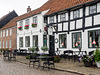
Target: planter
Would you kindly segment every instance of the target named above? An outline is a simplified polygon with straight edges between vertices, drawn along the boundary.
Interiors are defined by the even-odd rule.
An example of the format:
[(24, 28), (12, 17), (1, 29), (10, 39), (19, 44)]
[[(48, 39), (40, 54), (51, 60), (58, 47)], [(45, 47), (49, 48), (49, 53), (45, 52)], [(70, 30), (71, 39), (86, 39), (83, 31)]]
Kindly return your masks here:
[(95, 63), (98, 65), (96, 66), (100, 68), (100, 61)]
[(37, 27), (37, 23), (35, 24), (36, 23), (32, 23), (32, 27)]
[(25, 25), (24, 29), (29, 29), (29, 25)]
[(85, 67), (89, 67), (92, 66), (93, 62), (92, 64), (92, 60), (91, 62), (85, 61), (84, 62)]
[(21, 26), (17, 28), (20, 30), (22, 30), (22, 26)]

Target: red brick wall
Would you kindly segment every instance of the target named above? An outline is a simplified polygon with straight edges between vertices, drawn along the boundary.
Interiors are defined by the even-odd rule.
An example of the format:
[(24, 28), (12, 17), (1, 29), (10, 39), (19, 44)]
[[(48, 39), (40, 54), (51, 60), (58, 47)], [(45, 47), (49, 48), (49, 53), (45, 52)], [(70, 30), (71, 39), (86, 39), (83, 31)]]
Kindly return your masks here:
[[(16, 43), (17, 44), (16, 40), (17, 42), (17, 37), (16, 36), (17, 30), (16, 26), (12, 27), (7, 29), (1, 30), (0, 34), (2, 31), (2, 37), (0, 37), (1, 44), (1, 48), (3, 48), (3, 40), (4, 42), (4, 48), (6, 48), (6, 41), (8, 41), (8, 47), (10, 50), (9, 46), (9, 42), (11, 39), (11, 48), (13, 49), (17, 49), (16, 45), (17, 47)], [(12, 33), (10, 37), (10, 29), (12, 29)], [(3, 31), (5, 31), (5, 37), (3, 37)], [(6, 36), (6, 32), (8, 29), (8, 36)]]

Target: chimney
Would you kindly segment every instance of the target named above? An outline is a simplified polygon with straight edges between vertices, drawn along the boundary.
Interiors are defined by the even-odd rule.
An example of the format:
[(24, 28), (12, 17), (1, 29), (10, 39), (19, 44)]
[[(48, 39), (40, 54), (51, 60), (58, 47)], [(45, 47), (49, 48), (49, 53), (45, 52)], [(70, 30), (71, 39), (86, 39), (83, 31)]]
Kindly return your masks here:
[(28, 14), (31, 10), (30, 6), (28, 6), (27, 11)]

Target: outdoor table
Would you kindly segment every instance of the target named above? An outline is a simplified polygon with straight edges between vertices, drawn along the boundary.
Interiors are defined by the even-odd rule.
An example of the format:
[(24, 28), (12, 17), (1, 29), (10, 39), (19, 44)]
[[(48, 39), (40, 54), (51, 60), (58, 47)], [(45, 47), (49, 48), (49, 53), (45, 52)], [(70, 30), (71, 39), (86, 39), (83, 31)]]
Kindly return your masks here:
[(39, 60), (39, 64), (38, 67), (42, 67), (41, 64), (42, 59), (48, 59), (53, 57), (51, 56), (40, 56), (36, 58), (40, 59)]
[(74, 50), (75, 56), (77, 52), (79, 56), (80, 55), (83, 55), (84, 52), (86, 56), (87, 55), (87, 51), (75, 51)]

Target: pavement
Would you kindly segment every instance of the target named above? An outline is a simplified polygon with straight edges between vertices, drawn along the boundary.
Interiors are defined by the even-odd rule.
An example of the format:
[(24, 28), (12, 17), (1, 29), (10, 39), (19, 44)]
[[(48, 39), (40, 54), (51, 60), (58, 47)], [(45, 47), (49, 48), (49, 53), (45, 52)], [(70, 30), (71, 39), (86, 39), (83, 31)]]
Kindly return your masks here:
[[(67, 59), (65, 60), (65, 59), (61, 59), (61, 61), (59, 63), (55, 63), (55, 69), (53, 69), (49, 71), (48, 74), (46, 73), (46, 75), (49, 75), (49, 72), (51, 73), (50, 71), (54, 71), (52, 72), (53, 73), (53, 72), (56, 72), (56, 73), (53, 74), (53, 75), (56, 75), (56, 73), (58, 73), (57, 75), (100, 75), (100, 68), (98, 68), (94, 66), (93, 67), (85, 67), (84, 64), (82, 62), (80, 63), (78, 61), (75, 62), (71, 60), (69, 61), (69, 60), (67, 60)], [(29, 63), (29, 59), (26, 59), (26, 57), (25, 56), (17, 56), (16, 59), (17, 62), (14, 62), (15, 63), (21, 62), (19, 64), (23, 64), (25, 66), (25, 64), (28, 69), (30, 69), (28, 66)], [(33, 75), (41, 75), (41, 74), (33, 74)], [(18, 74), (18, 75), (23, 75), (23, 74)], [(0, 60), (1, 60), (2, 57), (2, 54)], [(43, 73), (45, 72), (42, 69)], [(31, 69), (35, 69), (31, 67)], [(10, 74), (10, 75), (14, 75), (14, 74)], [(2, 63), (5, 61), (2, 61)], [(31, 74), (28, 74), (28, 75), (31, 75)], [(45, 74), (42, 74), (42, 75), (45, 75)], [(15, 75), (17, 75), (16, 73)], [(52, 75), (52, 74), (50, 74), (50, 75)], [(1, 61), (0, 62), (1, 63)], [(40, 70), (38, 69), (40, 71)], [(67, 73), (65, 74), (65, 73)], [(35, 68), (36, 69), (36, 68)], [(56, 72), (57, 71), (57, 72)], [(61, 73), (61, 74), (60, 73)], [(1, 75), (1, 74), (0, 74)], [(27, 74), (26, 74), (27, 75)]]

